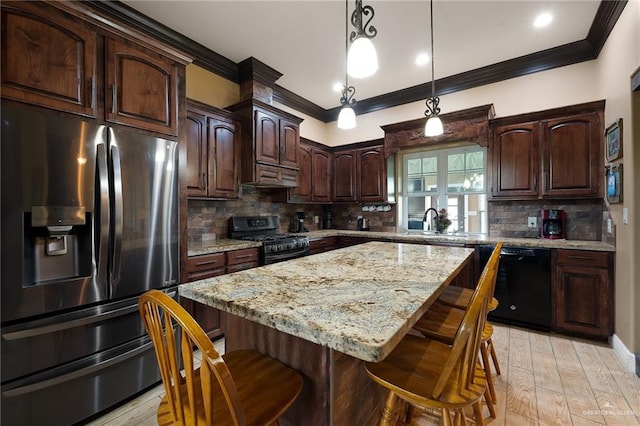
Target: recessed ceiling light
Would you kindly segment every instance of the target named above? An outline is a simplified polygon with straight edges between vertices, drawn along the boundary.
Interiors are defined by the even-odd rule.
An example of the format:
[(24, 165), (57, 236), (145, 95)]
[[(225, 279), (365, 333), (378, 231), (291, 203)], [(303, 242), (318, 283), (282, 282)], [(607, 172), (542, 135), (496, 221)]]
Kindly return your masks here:
[(429, 61), (429, 55), (426, 53), (421, 53), (417, 55), (415, 61), (416, 65), (422, 66), (427, 64)]
[(542, 13), (538, 15), (534, 21), (534, 25), (536, 28), (540, 28), (544, 27), (548, 25), (552, 22), (553, 18), (553, 16), (549, 13)]
[(337, 92), (341, 92), (342, 91), (344, 87), (344, 83), (342, 82), (335, 82), (332, 87), (333, 91)]

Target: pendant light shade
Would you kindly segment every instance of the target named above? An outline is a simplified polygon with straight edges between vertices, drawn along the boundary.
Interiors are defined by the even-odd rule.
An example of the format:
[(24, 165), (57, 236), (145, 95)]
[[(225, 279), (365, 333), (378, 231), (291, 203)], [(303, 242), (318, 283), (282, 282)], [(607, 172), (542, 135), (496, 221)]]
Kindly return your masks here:
[(374, 46), (370, 39), (365, 37), (359, 37), (354, 40), (349, 50), (347, 62), (347, 71), (350, 76), (354, 78), (365, 78), (374, 74), (378, 69), (378, 60), (376, 51)]
[(426, 106), (427, 108), (424, 114), (429, 118), (426, 123), (424, 132), (425, 136), (430, 137), (442, 135), (444, 131), (442, 122), (438, 115), (440, 112), (439, 103), (440, 99), (435, 94), (435, 64), (433, 28), (433, 0), (430, 0), (430, 24), (431, 46), (431, 72), (432, 82), (431, 86), (432, 90), (431, 97), (426, 100)]
[(348, 105), (344, 105), (341, 110), (338, 117), (338, 128), (346, 130), (356, 128), (356, 116), (354, 111), (352, 107)]
[(362, 0), (355, 0), (355, 8), (351, 16), (351, 22), (355, 29), (350, 35), (349, 38), (352, 43), (347, 56), (347, 71), (350, 76), (356, 78), (365, 78), (374, 74), (378, 69), (378, 60), (376, 51), (371, 39), (377, 35), (377, 30), (373, 25), (369, 25), (375, 14), (373, 7), (369, 5), (365, 6), (362, 5)]
[(443, 125), (441, 119), (437, 116), (431, 116), (427, 121), (425, 127), (425, 136), (431, 137), (441, 135), (443, 134)]

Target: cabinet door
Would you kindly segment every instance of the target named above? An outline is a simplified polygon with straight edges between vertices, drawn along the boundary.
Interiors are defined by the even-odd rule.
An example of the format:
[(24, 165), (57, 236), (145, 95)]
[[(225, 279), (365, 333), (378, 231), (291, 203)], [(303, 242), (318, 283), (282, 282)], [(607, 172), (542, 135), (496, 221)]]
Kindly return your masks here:
[(499, 197), (538, 198), (538, 190), (539, 157), (538, 126), (537, 121), (515, 125), (501, 126), (493, 129), (490, 144), (492, 152), (492, 197)]
[(385, 164), (384, 160), (384, 156), (381, 148), (366, 148), (358, 151), (357, 160), (357, 181), (356, 185), (357, 191), (357, 200), (362, 201), (384, 201), (386, 194), (386, 187), (385, 189), (386, 177), (384, 171)]
[(279, 164), (279, 121), (277, 116), (262, 110), (255, 110), (255, 116), (254, 120), (255, 130), (255, 160), (258, 161), (276, 165)]
[(281, 118), (279, 121), (279, 162), (281, 166), (298, 167), (298, 150), (300, 137), (299, 136), (299, 125)]
[(96, 104), (94, 100), (94, 90), (96, 82), (96, 47), (97, 33), (86, 24), (57, 10), (36, 2), (2, 2), (2, 97), (63, 111), (94, 117), (96, 113)]
[(289, 193), (289, 202), (308, 202), (312, 200), (312, 172), (313, 168), (312, 161), (312, 154), (313, 150), (311, 146), (303, 143), (301, 143), (299, 147), (298, 160), (298, 164), (300, 169), (298, 175), (298, 185), (296, 188), (292, 188)]
[(548, 197), (601, 197), (601, 183), (603, 179), (602, 162), (602, 137), (600, 129), (598, 114), (592, 113), (566, 118), (551, 120), (543, 122), (543, 152), (542, 156), (543, 176), (542, 195)]
[(230, 198), (238, 198), (239, 149), (239, 138), (237, 137), (236, 126), (234, 123), (212, 118), (208, 118), (209, 170), (209, 180), (208, 195), (213, 197)]
[(188, 110), (186, 123), (187, 135), (187, 167), (186, 174), (187, 190), (188, 196), (203, 197), (207, 195), (207, 138), (206, 118), (204, 115)]
[(106, 58), (105, 119), (111, 122), (128, 125), (147, 130), (177, 136), (177, 105), (178, 69), (176, 64), (168, 58), (146, 52), (143, 48), (128, 42), (112, 39), (106, 39), (107, 54)]
[(351, 150), (350, 151), (338, 152), (334, 154), (334, 201), (354, 201), (356, 198), (356, 187), (355, 176), (356, 168), (355, 151)]
[(330, 163), (330, 153), (314, 148), (312, 152), (312, 176), (311, 180), (312, 186), (312, 201), (319, 202), (331, 202), (331, 186)]
[(584, 266), (564, 265), (556, 268), (556, 282), (554, 288), (553, 318), (554, 327), (559, 330), (590, 337), (607, 338), (612, 332), (612, 305), (613, 301), (609, 290), (608, 275), (607, 269)]

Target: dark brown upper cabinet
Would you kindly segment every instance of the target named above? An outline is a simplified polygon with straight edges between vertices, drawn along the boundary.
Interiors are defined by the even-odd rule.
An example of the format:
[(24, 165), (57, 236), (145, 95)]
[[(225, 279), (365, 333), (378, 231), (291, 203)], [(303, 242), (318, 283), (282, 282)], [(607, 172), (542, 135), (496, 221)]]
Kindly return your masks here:
[(2, 97), (31, 104), (92, 117), (96, 117), (95, 89), (97, 81), (97, 31), (82, 21), (73, 18), (54, 8), (45, 8), (37, 2), (2, 2)]
[(357, 196), (357, 200), (365, 202), (370, 202), (385, 201), (386, 193), (386, 183), (385, 162), (383, 150), (382, 146), (360, 149), (357, 152), (357, 179), (356, 184)]
[(106, 42), (106, 73), (105, 98), (107, 105), (105, 112), (105, 119), (111, 122), (127, 125), (155, 132), (173, 135), (177, 135), (177, 91), (178, 67), (176, 63), (170, 59), (154, 54), (139, 46), (127, 41), (108, 38)]
[(535, 123), (524, 123), (513, 125), (499, 126), (492, 129), (491, 145), (493, 170), (492, 177), (492, 196), (497, 197), (508, 197), (537, 198), (538, 192), (538, 171), (539, 147), (538, 138), (539, 126)]
[(300, 168), (298, 176), (298, 186), (289, 190), (288, 198), (288, 202), (295, 203), (316, 203), (314, 202), (326, 203), (331, 202), (331, 154), (328, 150), (316, 145), (305, 142), (301, 140), (298, 152), (298, 163)]
[(207, 170), (208, 159), (207, 136), (207, 118), (205, 114), (196, 112), (188, 103), (187, 120), (186, 119), (187, 158), (187, 163), (185, 180), (187, 186), (188, 196), (197, 197), (207, 197)]
[(312, 151), (312, 202), (331, 202), (331, 196), (331, 153), (327, 151), (314, 147)]
[(340, 150), (334, 152), (334, 201), (382, 202), (386, 200), (386, 175), (383, 149), (381, 145), (356, 149)]
[(333, 192), (335, 201), (356, 201), (356, 150), (348, 150), (346, 151), (338, 151), (334, 153), (334, 180), (333, 178), (334, 185)]
[(491, 154), (491, 198), (496, 199), (602, 198), (603, 162), (603, 132), (602, 119), (604, 108), (604, 100), (557, 109), (494, 120), (491, 124), (490, 150)]
[(298, 155), (300, 141), (299, 124), (303, 120), (256, 99), (249, 99), (226, 108), (235, 112), (243, 119), (243, 127), (241, 147), (242, 154), (241, 181), (261, 186), (284, 187), (294, 188), (298, 186), (298, 176), (299, 172)]
[(240, 127), (238, 121), (228, 112), (194, 101), (189, 101), (187, 105), (187, 172), (186, 177), (188, 196), (195, 198), (202, 197), (206, 198), (229, 199), (237, 198), (239, 194), (239, 183)]
[(81, 115), (172, 136), (178, 136), (178, 96), (180, 75), (184, 74), (185, 58), (170, 55), (176, 52), (128, 28), (107, 18), (97, 20), (93, 11), (85, 10), (83, 2), (2, 2), (2, 97), (52, 109)]
[(601, 197), (603, 176), (602, 167), (603, 138), (598, 113), (585, 114), (545, 121), (541, 122), (542, 134), (542, 197)]

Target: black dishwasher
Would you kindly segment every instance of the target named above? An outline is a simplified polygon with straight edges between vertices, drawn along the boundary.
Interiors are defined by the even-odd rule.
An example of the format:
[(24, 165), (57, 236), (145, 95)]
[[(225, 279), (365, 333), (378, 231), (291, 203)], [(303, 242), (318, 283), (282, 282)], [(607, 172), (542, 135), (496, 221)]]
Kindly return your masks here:
[[(494, 296), (499, 302), (498, 308), (488, 314), (490, 320), (546, 331), (550, 330), (551, 318), (551, 285), (550, 250), (512, 247), (503, 247), (499, 262), (499, 268)], [(494, 246), (480, 246), (479, 251), (481, 267), (484, 267), (490, 256)]]

